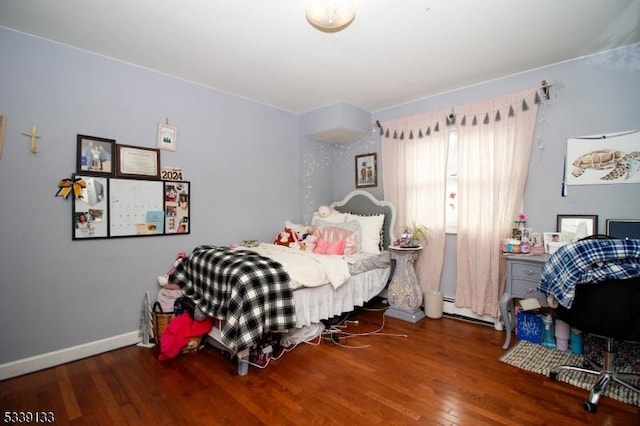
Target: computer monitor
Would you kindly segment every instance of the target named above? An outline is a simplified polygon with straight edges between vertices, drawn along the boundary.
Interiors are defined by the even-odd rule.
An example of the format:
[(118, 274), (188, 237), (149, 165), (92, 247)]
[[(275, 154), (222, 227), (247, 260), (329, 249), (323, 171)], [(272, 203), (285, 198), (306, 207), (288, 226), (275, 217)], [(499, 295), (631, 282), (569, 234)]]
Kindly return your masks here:
[(624, 239), (640, 239), (640, 219), (606, 219), (606, 234), (612, 237)]

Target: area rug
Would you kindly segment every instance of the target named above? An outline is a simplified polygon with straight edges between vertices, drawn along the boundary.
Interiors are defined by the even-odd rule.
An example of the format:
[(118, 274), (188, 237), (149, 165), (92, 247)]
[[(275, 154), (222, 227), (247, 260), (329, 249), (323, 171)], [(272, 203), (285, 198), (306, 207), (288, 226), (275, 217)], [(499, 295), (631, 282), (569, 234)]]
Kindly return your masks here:
[[(524, 370), (547, 376), (553, 367), (559, 365), (572, 365), (579, 366), (583, 365), (583, 356), (574, 354), (569, 351), (563, 351), (547, 348), (539, 344), (526, 341), (519, 341), (516, 345), (500, 358), (502, 362)], [(597, 377), (585, 373), (565, 370), (558, 373), (558, 380), (586, 390), (591, 389)], [(640, 406), (640, 394), (615, 383), (609, 383), (604, 393), (605, 396), (627, 403)], [(619, 371), (631, 372), (632, 368), (623, 368)]]

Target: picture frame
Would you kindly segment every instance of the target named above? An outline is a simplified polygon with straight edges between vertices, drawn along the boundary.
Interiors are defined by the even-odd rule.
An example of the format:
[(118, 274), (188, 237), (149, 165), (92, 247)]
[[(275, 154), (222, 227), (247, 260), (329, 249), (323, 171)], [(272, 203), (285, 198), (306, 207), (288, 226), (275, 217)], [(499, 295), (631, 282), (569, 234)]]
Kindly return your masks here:
[(543, 246), (543, 241), (541, 236), (539, 232), (530, 232), (530, 237), (529, 235), (531, 247), (532, 246), (533, 247)]
[(160, 179), (160, 150), (156, 148), (149, 148), (120, 144), (116, 144), (116, 176), (120, 177), (140, 179)]
[(109, 238), (109, 202), (108, 198), (109, 190), (109, 178), (89, 175), (79, 175), (75, 174), (74, 179), (79, 178), (83, 180), (85, 185), (82, 191), (82, 196), (74, 199), (72, 203), (72, 240), (80, 240), (104, 238)]
[(167, 150), (176, 151), (177, 132), (177, 128), (168, 124), (159, 123), (158, 129), (157, 148)]
[(551, 254), (557, 250), (560, 247), (568, 242), (563, 239), (562, 233), (558, 232), (543, 232), (543, 240), (545, 252)]
[(109, 177), (114, 175), (115, 165), (114, 157), (116, 140), (99, 137), (77, 134), (77, 150), (76, 173), (86, 175), (101, 176), (105, 176)]
[(582, 238), (588, 236), (598, 234), (598, 215), (571, 215), (559, 214), (557, 217), (557, 222), (556, 231), (568, 235), (571, 240), (578, 234), (578, 238)]
[(5, 132), (7, 117), (6, 115), (0, 115), (0, 159), (2, 159), (3, 148), (4, 146)]
[(190, 234), (190, 208), (191, 204), (190, 189), (190, 182), (184, 181), (164, 181), (164, 188), (165, 216), (165, 235), (180, 234)]
[(360, 188), (375, 187), (378, 185), (377, 172), (377, 153), (368, 153), (368, 154), (355, 155), (355, 187)]

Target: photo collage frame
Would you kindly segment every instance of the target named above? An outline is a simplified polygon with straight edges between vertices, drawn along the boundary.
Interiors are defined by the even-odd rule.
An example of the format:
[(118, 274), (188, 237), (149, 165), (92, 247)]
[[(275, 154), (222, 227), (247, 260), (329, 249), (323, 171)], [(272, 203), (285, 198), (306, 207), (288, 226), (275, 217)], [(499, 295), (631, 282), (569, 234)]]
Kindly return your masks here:
[(191, 226), (191, 183), (183, 180), (160, 180), (160, 158), (158, 149), (145, 148), (116, 144), (115, 140), (78, 134), (77, 139), (77, 157), (76, 172), (73, 176), (74, 182), (79, 182), (80, 194), (72, 203), (72, 240), (79, 240), (126, 237), (190, 234)]

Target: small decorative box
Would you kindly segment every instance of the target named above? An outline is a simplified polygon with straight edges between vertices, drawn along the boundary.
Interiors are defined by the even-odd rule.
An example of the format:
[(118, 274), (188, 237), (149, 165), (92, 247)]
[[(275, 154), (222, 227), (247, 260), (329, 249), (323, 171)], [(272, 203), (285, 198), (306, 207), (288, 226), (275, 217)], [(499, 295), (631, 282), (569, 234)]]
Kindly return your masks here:
[(534, 255), (542, 255), (545, 253), (544, 246), (540, 245), (536, 245), (538, 246), (532, 246), (530, 249), (530, 253)]
[(543, 332), (543, 322), (541, 317), (539, 314), (523, 311), (517, 312), (517, 318), (516, 335), (519, 340), (524, 340), (539, 344), (542, 344)]

